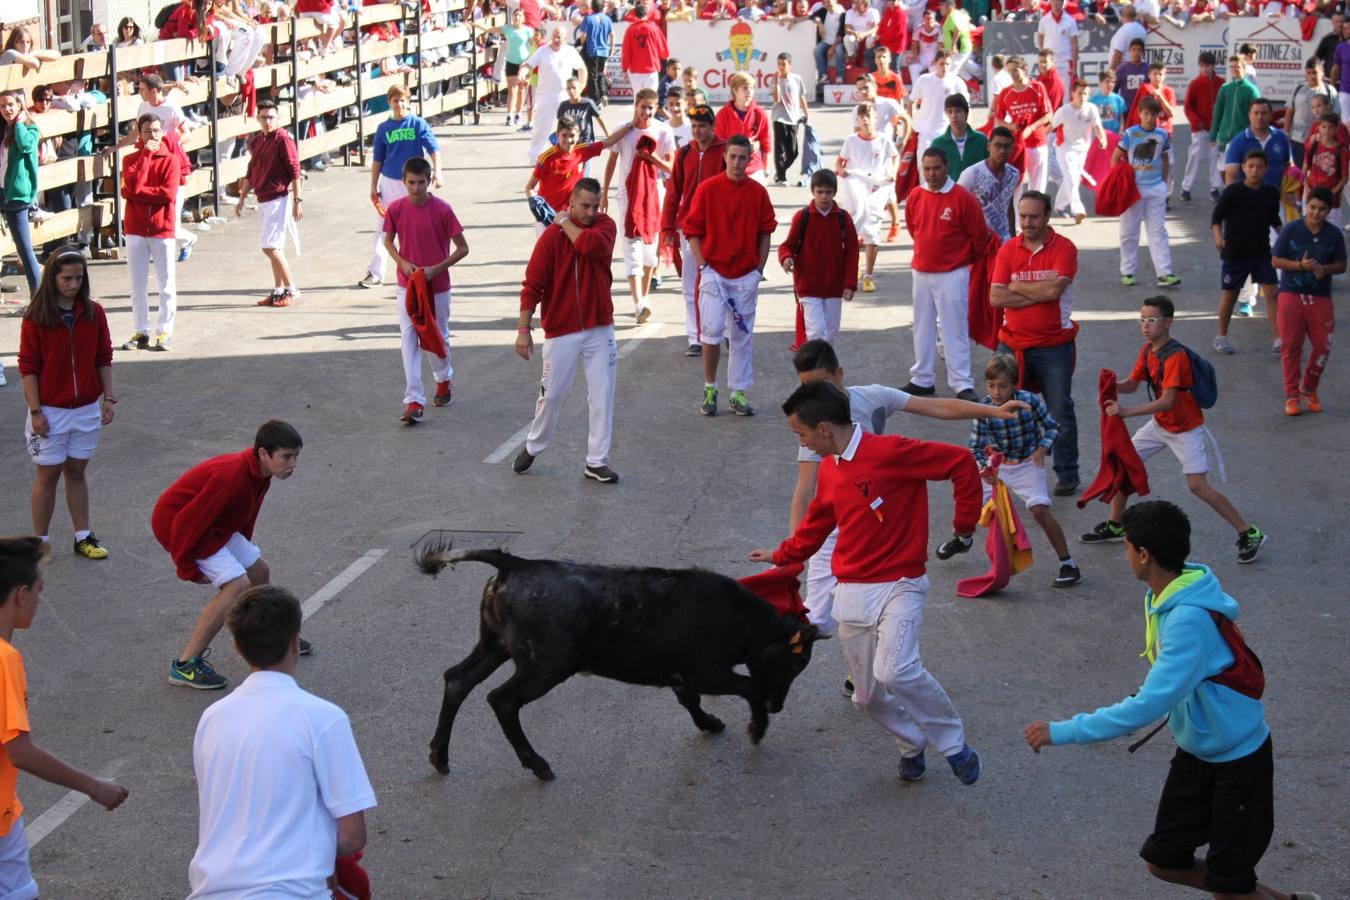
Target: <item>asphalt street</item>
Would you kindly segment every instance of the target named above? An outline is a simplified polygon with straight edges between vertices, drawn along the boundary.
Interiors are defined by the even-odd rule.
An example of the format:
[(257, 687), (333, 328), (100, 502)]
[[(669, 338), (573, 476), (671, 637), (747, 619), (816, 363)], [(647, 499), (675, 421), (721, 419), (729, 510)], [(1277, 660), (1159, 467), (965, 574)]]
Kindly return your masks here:
[[(267, 417), (293, 422), (307, 441), (295, 477), (270, 489), (256, 535), (277, 582), (312, 602), (304, 633), (319, 649), (300, 664), (300, 684), (347, 709), (377, 793), (366, 858), (379, 897), (1181, 897), (1184, 891), (1151, 881), (1138, 857), (1174, 747), (1166, 731), (1133, 755), (1126, 743), (1031, 753), (1020, 735), (1025, 722), (1092, 709), (1130, 694), (1144, 677), (1142, 595), (1118, 546), (1071, 546), (1085, 580), (1070, 590), (1051, 590), (1053, 555), (1035, 531), (1036, 564), (993, 599), (957, 599), (955, 580), (985, 571), (981, 553), (931, 563), (923, 658), (956, 702), (985, 767), (978, 785), (965, 788), (933, 757), (925, 783), (899, 786), (895, 744), (839, 694), (845, 668), (837, 647), (823, 642), (758, 748), (749, 743), (744, 702), (716, 697), (705, 705), (730, 725), (720, 737), (699, 734), (669, 692), (577, 676), (526, 709), (524, 728), (559, 780), (542, 785), (519, 766), (484, 699), (509, 666), (471, 696), (459, 714), (446, 778), (426, 763), (444, 671), (476, 642), (478, 598), (489, 568), (470, 563), (433, 581), (413, 569), (411, 545), (433, 528), (515, 533), (514, 552), (600, 563), (703, 567), (737, 576), (755, 571), (745, 553), (785, 538), (796, 445), (776, 407), (791, 390), (791, 281), (773, 264), (758, 307), (753, 418), (700, 417), (701, 364), (684, 357), (683, 308), (673, 277), (654, 297), (654, 324), (638, 329), (617, 282), (619, 361), (613, 487), (584, 480), (584, 385), (575, 385), (555, 442), (522, 478), (508, 464), (532, 411), (540, 365), (512, 352), (519, 283), (534, 238), (523, 197), (527, 138), (501, 126), (498, 114), (480, 126), (440, 126), (448, 167), (445, 196), (466, 225), (470, 256), (453, 271), (454, 402), (411, 429), (398, 425), (402, 384), (393, 290), (357, 289), (375, 229), (365, 169), (336, 167), (310, 178), (296, 276), (303, 298), (285, 311), (254, 307), (271, 283), (257, 245), (257, 212), (206, 233), (179, 272), (180, 307), (172, 354), (118, 353), (114, 368), (121, 402), (90, 468), (94, 528), (112, 554), (100, 563), (73, 556), (65, 504), (58, 504), (44, 604), (33, 630), (15, 636), (26, 661), (34, 738), (83, 769), (115, 774), (132, 794), (116, 813), (68, 803), (65, 790), (22, 776), (34, 871), (46, 898), (182, 898), (198, 814), (190, 748), (199, 713), (218, 696), (171, 688), (165, 674), (209, 591), (180, 581), (148, 528), (152, 503), (173, 478), (206, 456), (242, 449)], [(1223, 448), (1230, 498), (1271, 536), (1256, 565), (1237, 566), (1231, 529), (1187, 492), (1177, 464), (1161, 455), (1150, 469), (1152, 496), (1176, 500), (1193, 515), (1193, 559), (1210, 563), (1242, 608), (1242, 628), (1265, 664), (1276, 759), (1276, 832), (1259, 872), (1275, 888), (1349, 896), (1346, 664), (1345, 481), (1334, 455), (1350, 436), (1345, 358), (1334, 353), (1321, 391), (1326, 413), (1288, 420), (1266, 320), (1236, 320), (1232, 358), (1210, 353), (1219, 288), (1206, 201), (1176, 202), (1169, 224), (1179, 276), (1177, 336), (1213, 358), (1220, 376), (1220, 402), (1207, 416)], [(1138, 288), (1119, 287), (1116, 220), (1056, 225), (1080, 246), (1076, 390), (1085, 482), (1097, 472), (1097, 370), (1128, 371), (1141, 342), (1136, 315), (1154, 273), (1144, 260)], [(903, 385), (912, 358), (908, 237), (881, 250), (877, 291), (847, 305), (839, 348), (849, 382)], [(11, 384), (0, 389), (2, 533), (28, 533), (31, 468), (22, 448), (23, 401), (14, 364), (20, 320), (0, 318), (0, 351)], [(126, 265), (96, 261), (90, 275), (119, 342), (132, 333)], [(890, 431), (964, 444), (968, 425), (900, 415)], [(1106, 509), (1056, 500), (1054, 511), (1071, 537), (1092, 527)], [(930, 547), (950, 531), (951, 491), (931, 489)], [(830, 159), (849, 127), (842, 110), (814, 113)], [(772, 187), (782, 238), (806, 190)], [(236, 684), (248, 672), (224, 637), (212, 660)]]

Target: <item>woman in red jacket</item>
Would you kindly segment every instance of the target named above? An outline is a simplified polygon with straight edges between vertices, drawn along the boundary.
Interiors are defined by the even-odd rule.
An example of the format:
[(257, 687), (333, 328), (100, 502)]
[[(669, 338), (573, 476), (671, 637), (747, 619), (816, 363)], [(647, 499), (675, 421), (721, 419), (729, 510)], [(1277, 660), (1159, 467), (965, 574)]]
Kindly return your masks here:
[(111, 369), (112, 350), (105, 310), (90, 297), (86, 262), (78, 249), (66, 245), (52, 255), (22, 322), (18, 363), (29, 413), (25, 426), (25, 444), (37, 467), (31, 502), (34, 532), (46, 541), (55, 506), (57, 485), (64, 474), (66, 499), (75, 532), (74, 551), (90, 559), (103, 559), (109, 554), (89, 528), (89, 501), (85, 469), (99, 441), (101, 427), (112, 422), (115, 402)]
[(755, 148), (746, 173), (760, 182), (765, 182), (765, 160), (771, 158), (771, 145), (769, 117), (753, 98), (754, 78), (746, 72), (737, 72), (730, 80), (732, 102), (719, 111), (714, 121), (714, 132), (717, 137), (725, 140), (736, 134), (742, 134), (749, 138)]

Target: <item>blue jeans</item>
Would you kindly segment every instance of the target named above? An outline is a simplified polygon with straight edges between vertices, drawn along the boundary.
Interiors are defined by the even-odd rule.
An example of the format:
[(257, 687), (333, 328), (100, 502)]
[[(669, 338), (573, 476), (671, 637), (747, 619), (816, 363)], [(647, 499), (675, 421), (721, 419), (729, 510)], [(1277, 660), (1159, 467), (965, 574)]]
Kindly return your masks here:
[(815, 45), (815, 58), (818, 78), (826, 78), (828, 65), (827, 61), (828, 57), (833, 56), (836, 66), (837, 77), (842, 79), (844, 75), (844, 66), (843, 57), (844, 51), (842, 43), (836, 46), (832, 41), (822, 40)]
[[(1075, 359), (1075, 343), (1070, 342), (1057, 346), (1029, 348), (1022, 352), (1024, 368), (1022, 379), (1039, 383), (1042, 395), (1051, 414), (1059, 425), (1059, 432), (1052, 449), (1053, 468), (1060, 481), (1079, 482), (1077, 423), (1071, 391)], [(1000, 343), (999, 352), (1012, 354), (1012, 349)]]
[(33, 249), (29, 223), (29, 205), (15, 202), (7, 202), (4, 207), (4, 217), (20, 261), (23, 266), (30, 293), (30, 299), (37, 289), (41, 275), (41, 269)]

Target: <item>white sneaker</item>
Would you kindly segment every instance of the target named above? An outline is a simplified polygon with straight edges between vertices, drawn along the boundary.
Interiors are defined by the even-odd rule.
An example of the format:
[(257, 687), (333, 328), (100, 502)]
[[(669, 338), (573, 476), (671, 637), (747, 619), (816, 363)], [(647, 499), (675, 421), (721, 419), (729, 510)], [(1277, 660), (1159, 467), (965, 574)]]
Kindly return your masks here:
[(641, 325), (645, 323), (650, 319), (652, 312), (650, 306), (645, 303), (640, 303), (635, 305), (635, 314), (636, 324)]
[(1276, 338), (1272, 344), (1272, 352), (1277, 354), (1281, 352), (1282, 346), (1282, 339)]
[(1213, 349), (1217, 352), (1228, 355), (1234, 354), (1235, 350), (1232, 345), (1227, 336), (1223, 335), (1219, 335), (1214, 338), (1213, 345)]

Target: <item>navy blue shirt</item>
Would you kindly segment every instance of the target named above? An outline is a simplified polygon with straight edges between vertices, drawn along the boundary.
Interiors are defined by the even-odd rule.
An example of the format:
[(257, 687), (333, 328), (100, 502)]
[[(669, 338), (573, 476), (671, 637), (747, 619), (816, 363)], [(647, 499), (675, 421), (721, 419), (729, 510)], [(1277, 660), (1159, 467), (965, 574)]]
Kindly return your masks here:
[[(1345, 240), (1339, 228), (1327, 221), (1315, 236), (1301, 218), (1287, 224), (1281, 231), (1276, 241), (1273, 255), (1284, 259), (1301, 260), (1306, 255), (1315, 261), (1324, 265), (1347, 259)], [(1312, 271), (1291, 271), (1280, 269), (1279, 291), (1321, 297), (1331, 297), (1331, 275), (1319, 279)]]
[(1224, 161), (1226, 165), (1241, 166), (1246, 153), (1253, 149), (1264, 149), (1267, 156), (1268, 170), (1263, 181), (1279, 190), (1281, 186), (1285, 171), (1291, 163), (1291, 150), (1289, 140), (1285, 132), (1272, 126), (1264, 148), (1249, 127), (1229, 141)]
[(579, 33), (586, 35), (585, 43), (580, 48), (583, 56), (592, 57), (607, 57), (611, 52), (613, 23), (605, 13), (592, 13), (583, 18), (577, 29)]

